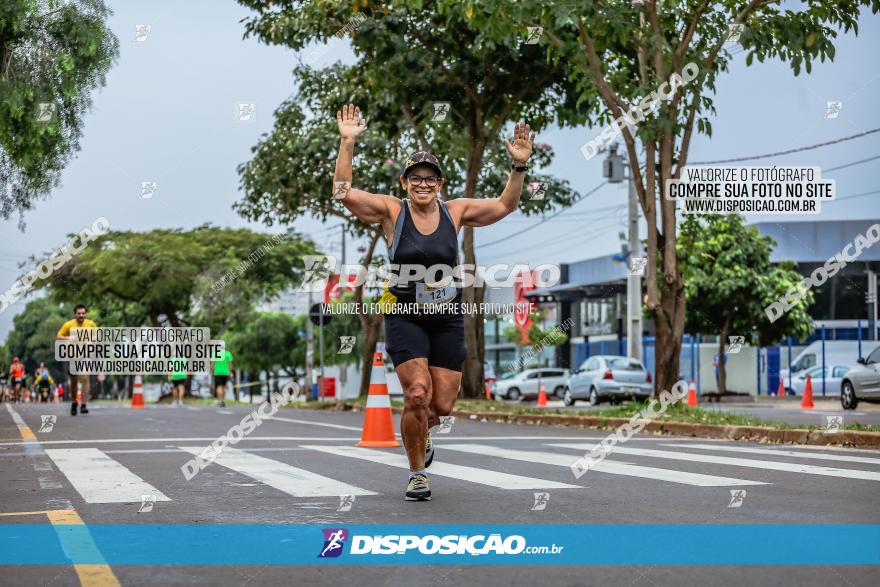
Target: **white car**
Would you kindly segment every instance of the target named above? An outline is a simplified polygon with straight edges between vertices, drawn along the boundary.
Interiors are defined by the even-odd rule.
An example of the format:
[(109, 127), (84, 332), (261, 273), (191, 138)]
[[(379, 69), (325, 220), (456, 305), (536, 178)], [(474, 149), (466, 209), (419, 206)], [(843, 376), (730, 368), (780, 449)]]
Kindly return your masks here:
[(569, 376), (568, 369), (543, 368), (541, 369), (528, 369), (516, 374), (506, 373), (496, 383), (495, 396), (512, 400), (529, 399), (538, 397), (540, 387), (539, 382), (544, 386), (545, 391), (548, 396), (562, 397), (565, 386)]
[(587, 359), (581, 365), (571, 376), (564, 391), (563, 400), (566, 406), (571, 406), (578, 400), (588, 400), (591, 406), (595, 406), (605, 399), (616, 401), (627, 399), (646, 399), (653, 394), (653, 385), (651, 376), (639, 360), (630, 357), (616, 356), (595, 356)]
[[(810, 375), (812, 386), (812, 390), (814, 397), (821, 397), (822, 393), (822, 380), (825, 379), (825, 392), (827, 396), (837, 396), (840, 391), (843, 378), (851, 368), (844, 365), (835, 365), (831, 366), (826, 366), (824, 370), (821, 366), (814, 367), (792, 377), (792, 385), (796, 396), (802, 396), (806, 386), (806, 376)], [(826, 372), (830, 373), (830, 377), (825, 377)], [(785, 381), (786, 386), (789, 382)]]

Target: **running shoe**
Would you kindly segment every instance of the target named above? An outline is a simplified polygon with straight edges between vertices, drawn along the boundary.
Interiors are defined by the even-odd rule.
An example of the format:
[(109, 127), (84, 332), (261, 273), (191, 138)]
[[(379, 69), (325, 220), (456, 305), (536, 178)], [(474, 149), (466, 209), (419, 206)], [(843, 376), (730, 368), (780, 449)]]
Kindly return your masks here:
[(424, 465), (426, 468), (430, 466), (433, 460), (434, 456), (434, 451), (432, 438), (429, 431), (426, 438), (426, 444), (425, 463)]
[(431, 500), (431, 494), (428, 483), (428, 478), (424, 475), (419, 474), (410, 478), (405, 495), (405, 500), (410, 501), (427, 501)]
[(218, 405), (219, 405), (220, 408), (225, 408), (226, 406), (225, 401), (220, 401)]
[(77, 414), (77, 410), (78, 404), (75, 402), (74, 401), (71, 405), (71, 412), (70, 410), (71, 416), (76, 416)]
[(84, 403), (80, 405), (80, 413), (83, 414), (88, 414), (89, 412), (89, 410), (87, 408), (85, 403)]

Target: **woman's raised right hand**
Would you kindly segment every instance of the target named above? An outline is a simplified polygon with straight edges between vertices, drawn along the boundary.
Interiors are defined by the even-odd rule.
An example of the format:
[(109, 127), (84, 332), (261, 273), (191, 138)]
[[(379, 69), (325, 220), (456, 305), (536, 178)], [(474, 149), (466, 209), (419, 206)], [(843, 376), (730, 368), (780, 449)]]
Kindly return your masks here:
[(359, 118), (360, 113), (359, 108), (351, 104), (343, 106), (341, 111), (337, 111), (337, 121), (341, 137), (345, 140), (353, 141), (366, 130), (366, 124), (365, 120)]

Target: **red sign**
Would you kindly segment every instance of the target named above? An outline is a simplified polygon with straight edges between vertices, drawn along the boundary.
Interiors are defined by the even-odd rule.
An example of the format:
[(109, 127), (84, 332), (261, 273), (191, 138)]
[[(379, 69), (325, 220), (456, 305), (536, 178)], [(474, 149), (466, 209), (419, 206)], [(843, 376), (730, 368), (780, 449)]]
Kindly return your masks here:
[(536, 289), (534, 273), (530, 271), (522, 273), (515, 278), (514, 287), (514, 295), (515, 307), (514, 320), (515, 324), (521, 333), (521, 340), (526, 343), (529, 342), (528, 336), (528, 332), (532, 324), (530, 315), (535, 305), (527, 299), (525, 294)]
[(340, 274), (332, 274), (328, 278), (324, 294), (324, 303), (329, 303), (341, 299), (342, 295), (347, 291), (354, 292), (356, 288), (354, 284), (357, 280), (357, 274), (347, 274), (346, 279), (344, 283), (340, 283)]
[(323, 397), (335, 397), (336, 393), (336, 378), (332, 377), (325, 377), (323, 378), (319, 377), (319, 389), (323, 387), (321, 395)]

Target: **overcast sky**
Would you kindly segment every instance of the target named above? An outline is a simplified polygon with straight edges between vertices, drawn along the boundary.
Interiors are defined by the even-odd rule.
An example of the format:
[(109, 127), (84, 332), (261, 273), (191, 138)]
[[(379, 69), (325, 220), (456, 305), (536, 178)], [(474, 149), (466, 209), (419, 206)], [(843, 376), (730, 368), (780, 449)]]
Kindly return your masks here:
[[(32, 255), (41, 256), (64, 244), (67, 234), (89, 226), (100, 216), (106, 217), (114, 230), (146, 231), (157, 228), (192, 228), (208, 222), (218, 226), (266, 229), (263, 225), (245, 222), (230, 208), (240, 197), (236, 167), (247, 160), (261, 133), (272, 130), (272, 111), (292, 92), (295, 52), (242, 39), (243, 27), (239, 21), (250, 12), (233, 1), (208, 0), (180, 2), (165, 0), (146, 3), (112, 1), (111, 27), (120, 40), (120, 58), (108, 74), (106, 87), (94, 94), (94, 107), (85, 119), (80, 152), (64, 172), (61, 186), (25, 216), (26, 231), (19, 231), (16, 217), (0, 224), (0, 291), (7, 289), (21, 272), (17, 264)], [(879, 126), (880, 82), (876, 61), (880, 46), (880, 19), (868, 14), (861, 19), (859, 36), (841, 35), (834, 63), (817, 64), (812, 74), (794, 77), (787, 65), (775, 61), (746, 67), (743, 53), (719, 82), (712, 139), (696, 136), (691, 148), (691, 162), (768, 153), (833, 140)], [(540, 220), (515, 214), (496, 225), (476, 231), (477, 257), (480, 264), (570, 262), (618, 251), (618, 232), (625, 229), (626, 188), (608, 185), (549, 222), (520, 234)], [(578, 148), (600, 130), (587, 128), (548, 131), (538, 139), (553, 146), (557, 157), (549, 171), (568, 180), (582, 194), (602, 182), (601, 155), (585, 162)], [(880, 154), (880, 133), (834, 146), (746, 164), (813, 165), (827, 169)], [(824, 204), (821, 216), (751, 217), (751, 221), (822, 220), (880, 217), (880, 193)], [(839, 198), (879, 189), (875, 177), (880, 166), (880, 159), (829, 173), (836, 180)], [(338, 220), (326, 225), (303, 217), (294, 226), (327, 249), (339, 240)], [(345, 41), (335, 40), (312, 64), (316, 66), (353, 58)], [(31, 297), (23, 299), (0, 314), (0, 339), (5, 339), (13, 318)], [(236, 103), (256, 103), (256, 119), (251, 124), (236, 121)], [(841, 101), (844, 105), (837, 119), (825, 119), (827, 101)], [(142, 181), (158, 182), (152, 199), (140, 198)], [(136, 25), (151, 26), (145, 41), (135, 42)], [(487, 244), (507, 236), (514, 237), (497, 244)]]

